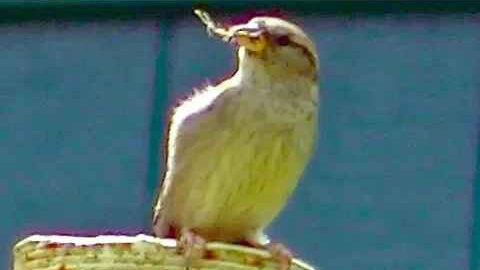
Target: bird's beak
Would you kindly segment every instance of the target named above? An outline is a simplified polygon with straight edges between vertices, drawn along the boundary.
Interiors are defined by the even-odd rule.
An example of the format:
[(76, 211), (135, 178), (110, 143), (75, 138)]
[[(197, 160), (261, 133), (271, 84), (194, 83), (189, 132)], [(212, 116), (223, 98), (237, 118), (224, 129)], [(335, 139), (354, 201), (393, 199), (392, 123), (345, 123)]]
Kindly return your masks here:
[(256, 28), (239, 28), (237, 29), (233, 29), (232, 28), (233, 32), (231, 36), (230, 41), (244, 47), (250, 51), (259, 52), (264, 50), (267, 44), (267, 39), (266, 35), (265, 30)]

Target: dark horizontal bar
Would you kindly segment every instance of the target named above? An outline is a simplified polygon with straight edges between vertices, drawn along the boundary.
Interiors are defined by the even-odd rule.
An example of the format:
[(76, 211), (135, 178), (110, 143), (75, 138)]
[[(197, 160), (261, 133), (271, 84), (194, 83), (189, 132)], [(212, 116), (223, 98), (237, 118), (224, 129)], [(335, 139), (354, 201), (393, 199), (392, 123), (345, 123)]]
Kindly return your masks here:
[(150, 17), (169, 17), (191, 15), (191, 9), (200, 4), (210, 10), (232, 13), (255, 9), (269, 9), (276, 8), (301, 13), (313, 13), (321, 15), (362, 14), (373, 15), (377, 14), (418, 12), (425, 13), (480, 13), (480, 1), (292, 1), (288, 0), (280, 1), (228, 1), (224, 0), (196, 1), (182, 1), (162, 0), (155, 1), (107, 0), (101, 1), (83, 0), (45, 1), (35, 0), (17, 1), (0, 1), (0, 21), (42, 20), (49, 19), (111, 19), (130, 19)]

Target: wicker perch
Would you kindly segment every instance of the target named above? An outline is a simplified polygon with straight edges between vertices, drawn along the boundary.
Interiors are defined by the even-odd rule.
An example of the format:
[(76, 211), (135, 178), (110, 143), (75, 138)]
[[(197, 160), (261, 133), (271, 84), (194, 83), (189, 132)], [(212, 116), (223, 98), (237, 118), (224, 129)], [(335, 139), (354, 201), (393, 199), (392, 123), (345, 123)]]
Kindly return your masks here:
[[(162, 239), (142, 234), (135, 236), (113, 236), (79, 237), (53, 235), (49, 236), (37, 235), (31, 236), (17, 243), (13, 248), (14, 264), (14, 270), (170, 270), (185, 270), (185, 262), (183, 256), (177, 252), (175, 239)], [(260, 270), (278, 269), (276, 263), (267, 251), (242, 246), (211, 242), (207, 244), (207, 250), (203, 258), (192, 261), (192, 268), (199, 269)], [(291, 270), (314, 270), (314, 267), (294, 258)]]

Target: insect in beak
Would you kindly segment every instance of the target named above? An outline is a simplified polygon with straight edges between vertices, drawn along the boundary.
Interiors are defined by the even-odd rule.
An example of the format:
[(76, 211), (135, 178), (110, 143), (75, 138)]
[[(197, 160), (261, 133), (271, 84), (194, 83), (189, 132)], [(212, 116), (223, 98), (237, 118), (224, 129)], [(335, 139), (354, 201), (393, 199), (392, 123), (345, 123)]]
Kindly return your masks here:
[(264, 50), (267, 44), (267, 38), (265, 32), (265, 30), (256, 28), (240, 28), (234, 31), (232, 35), (232, 41), (239, 45), (244, 47), (250, 51), (259, 52)]

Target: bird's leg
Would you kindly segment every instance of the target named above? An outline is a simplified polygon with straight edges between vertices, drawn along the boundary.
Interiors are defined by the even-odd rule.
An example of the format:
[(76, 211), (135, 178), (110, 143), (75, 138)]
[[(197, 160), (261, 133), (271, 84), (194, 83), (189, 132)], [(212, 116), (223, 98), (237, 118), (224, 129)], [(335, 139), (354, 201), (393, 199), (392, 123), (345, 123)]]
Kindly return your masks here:
[(179, 251), (183, 253), (185, 260), (187, 269), (191, 268), (194, 259), (201, 258), (205, 252), (206, 246), (206, 241), (200, 236), (196, 234), (188, 228), (183, 228), (180, 233), (180, 237), (178, 243), (178, 247)]
[(288, 270), (290, 267), (293, 256), (290, 250), (284, 245), (280, 243), (270, 243), (265, 246), (265, 248), (272, 254), (273, 258), (277, 260), (279, 264), (279, 270)]
[(246, 244), (256, 248), (259, 248), (268, 250), (272, 256), (279, 264), (279, 270), (289, 270), (293, 257), (292, 252), (284, 245), (280, 243), (272, 243), (265, 234), (258, 232), (249, 237), (245, 240)]

